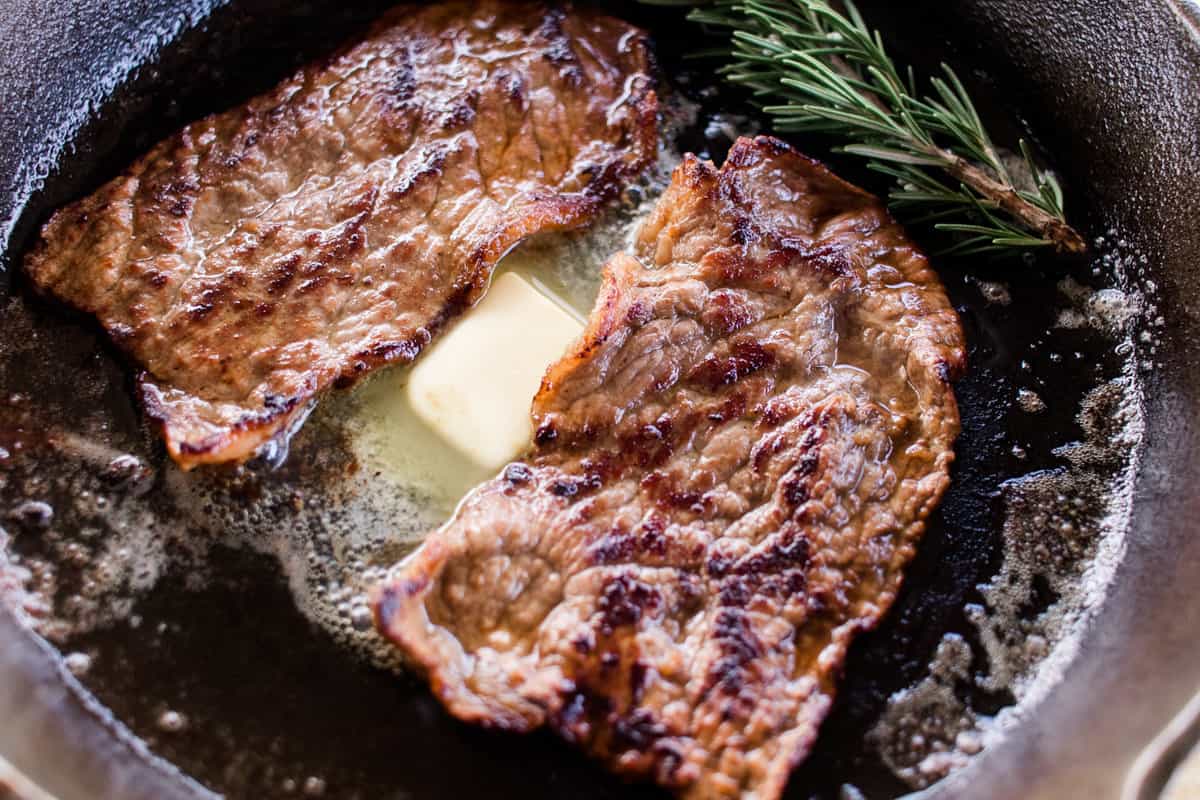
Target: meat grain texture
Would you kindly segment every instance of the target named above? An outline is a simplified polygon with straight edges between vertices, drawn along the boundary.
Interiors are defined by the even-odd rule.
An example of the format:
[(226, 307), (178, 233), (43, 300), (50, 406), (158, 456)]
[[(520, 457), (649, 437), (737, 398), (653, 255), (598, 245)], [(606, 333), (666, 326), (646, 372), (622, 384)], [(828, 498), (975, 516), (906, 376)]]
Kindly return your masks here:
[(536, 440), (526, 457), (471, 493), (454, 516), (375, 593), (376, 623), (426, 676), (445, 707), (462, 719), (517, 732), (547, 726), (621, 773), (652, 779), (688, 798), (777, 798), (794, 766), (807, 755), (832, 701), (847, 648), (858, 633), (874, 626), (892, 603), (929, 515), (947, 487), (959, 420), (950, 382), (964, 364), (961, 326), (932, 268), (879, 202), (773, 138), (738, 141), (722, 169), (688, 156), (637, 238), (634, 254), (613, 258), (585, 332), (572, 353), (550, 369), (533, 406)]
[(581, 226), (655, 159), (657, 144), (657, 107), (647, 42), (639, 30), (604, 15), (531, 3), (488, 0), (395, 8), (360, 42), (300, 71), (270, 93), (185, 127), (93, 194), (53, 216), (25, 265), (35, 288), (93, 315), (141, 368), (140, 391), (144, 411), (161, 427), (170, 455), (186, 468), (208, 462), (240, 461), (302, 421), (315, 397), (332, 385), (346, 384), (383, 363), (412, 361), (450, 319), (479, 299), (494, 265), (511, 247), (532, 234)]

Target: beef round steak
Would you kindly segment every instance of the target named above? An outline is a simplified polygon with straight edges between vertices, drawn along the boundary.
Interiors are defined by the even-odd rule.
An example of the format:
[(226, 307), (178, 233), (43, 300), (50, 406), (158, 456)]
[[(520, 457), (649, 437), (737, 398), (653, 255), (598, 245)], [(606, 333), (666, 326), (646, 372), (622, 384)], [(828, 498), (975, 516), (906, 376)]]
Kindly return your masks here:
[(497, 260), (525, 236), (584, 225), (657, 155), (657, 106), (647, 41), (639, 30), (605, 15), (526, 2), (485, 1), (397, 7), (382, 18), (362, 41), (302, 70), (269, 93), (185, 127), (93, 194), (54, 214), (25, 265), (36, 288), (93, 315), (141, 368), (140, 393), (145, 412), (160, 425), (170, 454), (184, 469), (206, 462), (240, 461), (302, 421), (315, 397), (332, 385), (345, 384), (381, 364), (413, 360), (447, 322), (478, 299)]
[(550, 369), (534, 402), (535, 441), (526, 457), (471, 493), (451, 519), (374, 593), (377, 624), (429, 680), (436, 695), (458, 718), (522, 732), (545, 725), (621, 773), (650, 778), (688, 798), (778, 798), (793, 767), (807, 755), (832, 700), (847, 648), (857, 634), (875, 625), (892, 602), (929, 516), (947, 487), (959, 417), (950, 382), (965, 364), (961, 326), (931, 266), (876, 198), (844, 182), (776, 139), (739, 140), (721, 169), (689, 155), (638, 236), (633, 254), (614, 257), (584, 334), (571, 353)]

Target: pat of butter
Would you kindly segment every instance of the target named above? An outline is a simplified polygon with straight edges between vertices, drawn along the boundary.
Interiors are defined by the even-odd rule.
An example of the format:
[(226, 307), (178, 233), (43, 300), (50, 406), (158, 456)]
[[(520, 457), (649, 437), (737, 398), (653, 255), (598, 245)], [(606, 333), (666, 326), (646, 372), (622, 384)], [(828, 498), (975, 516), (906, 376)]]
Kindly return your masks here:
[(484, 298), (416, 363), (407, 386), (409, 403), (417, 415), (444, 440), (481, 467), (494, 473), (528, 447), (532, 435), (531, 404), (548, 366), (563, 355), (582, 330), (582, 324), (516, 274), (506, 273), (499, 275)]

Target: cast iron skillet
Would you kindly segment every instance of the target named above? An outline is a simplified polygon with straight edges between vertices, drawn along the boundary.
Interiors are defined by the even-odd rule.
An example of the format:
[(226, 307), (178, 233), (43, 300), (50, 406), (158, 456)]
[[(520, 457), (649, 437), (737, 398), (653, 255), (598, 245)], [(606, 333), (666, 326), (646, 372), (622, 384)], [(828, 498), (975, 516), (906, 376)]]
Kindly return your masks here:
[[(1064, 0), (1055, 3), (967, 0), (950, 10), (931, 0), (890, 9), (885, 2), (862, 4), (912, 57), (987, 69), (979, 90), (1028, 119), (1064, 175), (1079, 222), (1092, 233), (1114, 227), (1147, 259), (1166, 329), (1145, 379), (1146, 422), (1131, 525), (1117, 573), (1053, 690), (1031, 707), (1015, 731), (930, 791), (935, 797), (1115, 797), (1132, 759), (1200, 685), (1200, 645), (1195, 638), (1200, 572), (1200, 495), (1200, 344), (1200, 47), (1193, 10), (1169, 0)], [(361, 796), (617, 797), (655, 792), (625, 787), (548, 738), (495, 737), (456, 725), (419, 688), (355, 665), (301, 621), (270, 563), (229, 553), (228, 581), (195, 595), (156, 591), (143, 602), (145, 614), (190, 621), (191, 632), (148, 658), (142, 634), (108, 635), (109, 672), (96, 675), (96, 692), (124, 719), (137, 726), (146, 693), (185, 693), (258, 737), (204, 750), (162, 740), (155, 750), (217, 784), (234, 750), (265, 746), (252, 768), (270, 772), (272, 759), (325, 764), (325, 776), (354, 778)], [(379, 3), (127, 0), (48, 3), (19, 0), (0, 8), (0, 246), (8, 291), (13, 266), (50, 209), (87, 191), (178, 124), (264, 89), (306, 57), (324, 52), (379, 11)], [(888, 695), (918, 677), (942, 633), (963, 626), (961, 605), (994, 569), (998, 551), (989, 497), (1008, 466), (995, 445), (1006, 432), (993, 409), (995, 395), (1012, 387), (996, 351), (1041, 325), (1050, 311), (1032, 304), (1063, 267), (1040, 263), (1019, 274), (1001, 273), (1012, 285), (1015, 309), (1000, 330), (985, 330), (973, 314), (954, 264), (942, 269), (971, 337), (973, 370), (958, 388), (966, 422), (953, 489), (886, 624), (854, 647), (841, 699), (813, 756), (793, 780), (792, 796), (835, 796), (842, 781), (853, 780), (875, 797), (902, 789), (858, 745)], [(66, 674), (47, 645), (23, 630), (6, 611), (0, 613), (0, 754), (62, 799), (102, 797), (156, 798), (209, 796), (208, 791), (147, 750)], [(666, 62), (689, 40), (676, 16), (623, 5), (617, 11), (651, 26)], [(1078, 392), (1069, 369), (1045, 377), (1051, 392)], [(285, 724), (275, 739), (253, 726), (258, 715), (266, 726)], [(1003, 696), (975, 700), (1004, 706)]]

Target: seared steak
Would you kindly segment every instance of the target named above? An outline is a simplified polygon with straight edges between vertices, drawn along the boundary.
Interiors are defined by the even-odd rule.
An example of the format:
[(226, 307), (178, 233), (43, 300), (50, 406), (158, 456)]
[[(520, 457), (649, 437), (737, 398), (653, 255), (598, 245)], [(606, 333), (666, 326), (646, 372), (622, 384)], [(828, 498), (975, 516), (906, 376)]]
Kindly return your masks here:
[(457, 512), (374, 595), (377, 624), (427, 676), (447, 709), (465, 720), (521, 732), (546, 724), (619, 772), (651, 778), (689, 798), (777, 798), (793, 766), (805, 757), (829, 708), (847, 648), (857, 633), (875, 625), (892, 602), (928, 517), (946, 488), (959, 421), (950, 382), (964, 362), (961, 327), (932, 268), (878, 201), (772, 138), (738, 141), (722, 169), (688, 156), (638, 237), (634, 255), (612, 259), (587, 329), (574, 351), (550, 369), (534, 403), (535, 441), (527, 457), (469, 495)]
[(581, 226), (656, 156), (656, 102), (643, 33), (609, 16), (530, 3), (487, 0), (395, 8), (359, 43), (304, 69), (272, 91), (237, 108), (187, 126), (92, 195), (56, 213), (27, 261), (28, 274), (39, 289), (96, 316), (114, 340), (145, 369), (140, 381), (143, 408), (161, 426), (170, 454), (182, 465), (243, 460), (267, 440), (302, 420), (313, 398), (330, 385), (346, 383), (383, 363), (411, 361), (450, 319), (478, 299), (497, 260), (518, 241), (537, 232)]

